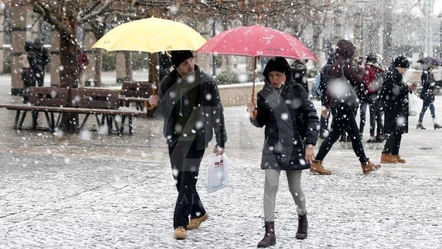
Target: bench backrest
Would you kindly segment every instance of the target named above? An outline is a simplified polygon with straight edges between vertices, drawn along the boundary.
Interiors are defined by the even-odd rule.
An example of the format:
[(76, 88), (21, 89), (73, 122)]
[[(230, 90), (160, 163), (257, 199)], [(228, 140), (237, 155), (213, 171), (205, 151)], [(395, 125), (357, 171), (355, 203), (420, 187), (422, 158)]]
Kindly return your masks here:
[(31, 87), (29, 91), (29, 103), (40, 106), (68, 106), (68, 94), (69, 90), (67, 88), (53, 87)]
[(122, 95), (126, 96), (127, 97), (135, 97), (148, 98), (153, 92), (154, 85), (155, 84), (141, 81), (124, 81), (122, 85)]
[(88, 108), (112, 109), (118, 109), (119, 105), (118, 100), (118, 95), (119, 95), (118, 91), (107, 89), (96, 89), (80, 88), (75, 89), (71, 89), (71, 99), (73, 107)]

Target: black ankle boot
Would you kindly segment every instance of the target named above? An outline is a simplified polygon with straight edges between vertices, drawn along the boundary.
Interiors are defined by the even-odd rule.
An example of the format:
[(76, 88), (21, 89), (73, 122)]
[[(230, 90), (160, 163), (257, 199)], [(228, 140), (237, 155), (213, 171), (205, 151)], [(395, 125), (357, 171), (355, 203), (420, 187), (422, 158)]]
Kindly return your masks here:
[(264, 248), (272, 246), (276, 244), (276, 239), (274, 227), (274, 221), (266, 221), (265, 224), (265, 235), (263, 239), (258, 243), (257, 247), (260, 248)]
[(425, 130), (427, 129), (421, 124), (417, 124), (416, 129), (420, 129)]
[(307, 214), (303, 215), (298, 216), (298, 229), (296, 235), (296, 239), (298, 239), (302, 240), (307, 238), (308, 222), (307, 218)]
[(442, 127), (442, 126), (438, 124), (434, 124), (434, 129), (436, 130), (437, 129), (441, 129)]

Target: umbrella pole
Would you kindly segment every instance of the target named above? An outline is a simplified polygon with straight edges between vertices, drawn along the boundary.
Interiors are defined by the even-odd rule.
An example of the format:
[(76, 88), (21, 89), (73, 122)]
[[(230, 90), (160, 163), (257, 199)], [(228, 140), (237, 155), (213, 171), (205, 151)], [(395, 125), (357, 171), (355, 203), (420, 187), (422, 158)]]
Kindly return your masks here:
[[(255, 86), (256, 74), (257, 62), (258, 56), (255, 56), (254, 59), (253, 77), (252, 84), (252, 89), (251, 102), (254, 103), (255, 103)], [(257, 116), (258, 112), (256, 109), (255, 111), (250, 114), (250, 118), (255, 120)]]

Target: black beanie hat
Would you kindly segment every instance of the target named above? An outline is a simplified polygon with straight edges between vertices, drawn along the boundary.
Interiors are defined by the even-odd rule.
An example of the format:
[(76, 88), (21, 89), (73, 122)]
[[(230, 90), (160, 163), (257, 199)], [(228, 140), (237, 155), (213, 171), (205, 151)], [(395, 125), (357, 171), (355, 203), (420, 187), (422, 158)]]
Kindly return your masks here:
[(290, 77), (290, 68), (289, 64), (285, 58), (281, 57), (273, 57), (273, 58), (269, 60), (264, 69), (263, 74), (266, 80), (269, 81), (269, 73), (273, 71), (281, 72), (286, 74), (287, 78)]
[(172, 51), (171, 54), (171, 61), (173, 65), (174, 68), (177, 68), (181, 63), (190, 58), (195, 56), (194, 55), (193, 52), (189, 50), (181, 50), (177, 51)]
[(410, 64), (407, 58), (403, 56), (399, 56), (395, 58), (394, 63), (394, 67), (409, 68), (410, 66)]

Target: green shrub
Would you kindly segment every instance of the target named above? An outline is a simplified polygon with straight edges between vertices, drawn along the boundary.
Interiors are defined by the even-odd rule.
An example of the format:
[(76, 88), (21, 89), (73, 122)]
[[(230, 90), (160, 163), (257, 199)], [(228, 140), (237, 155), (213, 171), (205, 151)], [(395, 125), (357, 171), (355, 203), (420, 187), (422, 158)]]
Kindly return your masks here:
[[(233, 71), (225, 71), (218, 73), (216, 76), (217, 81), (219, 85), (233, 84), (244, 83), (252, 82), (253, 80), (253, 72), (240, 73)], [(259, 82), (264, 80), (264, 79), (261, 73), (256, 73), (255, 80), (255, 82)]]
[(307, 71), (307, 78), (315, 78), (319, 72), (319, 70), (314, 68)]
[(11, 72), (11, 60), (10, 53), (4, 52), (4, 57), (3, 68), (3, 72), (0, 73), (4, 74), (10, 74)]
[(116, 58), (115, 53), (103, 53), (102, 56), (102, 70), (105, 71), (112, 71), (116, 69)]

